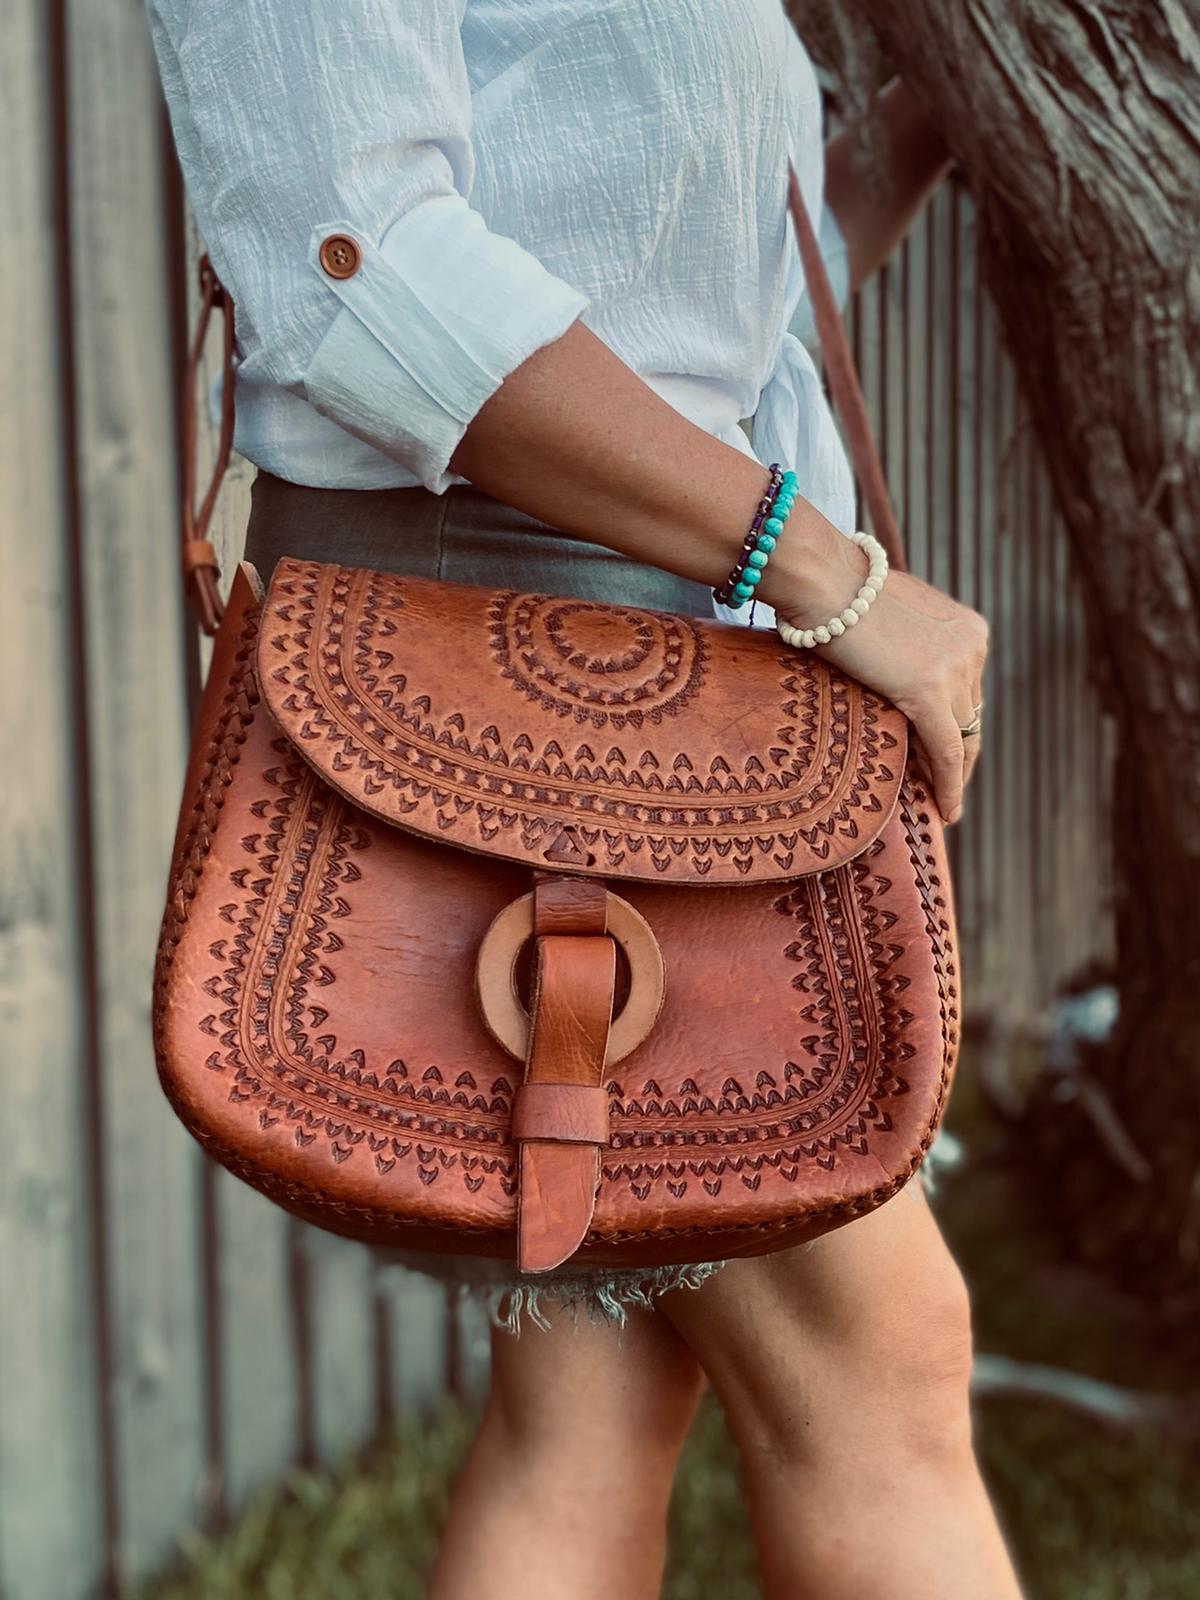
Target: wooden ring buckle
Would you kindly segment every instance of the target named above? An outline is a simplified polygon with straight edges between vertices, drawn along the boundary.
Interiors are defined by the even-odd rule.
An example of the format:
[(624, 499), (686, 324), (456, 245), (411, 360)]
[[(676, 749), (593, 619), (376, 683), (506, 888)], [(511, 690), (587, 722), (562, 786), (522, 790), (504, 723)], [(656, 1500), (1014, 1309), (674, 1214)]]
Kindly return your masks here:
[[(530, 1019), (517, 987), (516, 968), (521, 951), (534, 934), (534, 895), (530, 892), (507, 905), (494, 919), (480, 945), (476, 968), (476, 991), (482, 1017), (490, 1033), (511, 1055), (524, 1062), (528, 1051)], [(662, 954), (650, 925), (632, 905), (610, 891), (607, 895), (607, 931), (624, 952), (629, 966), (630, 986), (626, 1002), (612, 1022), (604, 1064), (609, 1067), (627, 1056), (649, 1035), (662, 1007), (665, 978)]]

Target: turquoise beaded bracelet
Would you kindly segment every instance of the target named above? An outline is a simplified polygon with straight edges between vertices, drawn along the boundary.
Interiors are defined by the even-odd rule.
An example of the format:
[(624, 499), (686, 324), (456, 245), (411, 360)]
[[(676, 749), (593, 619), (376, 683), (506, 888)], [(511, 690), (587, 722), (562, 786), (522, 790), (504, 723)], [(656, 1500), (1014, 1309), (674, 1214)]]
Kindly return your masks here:
[(794, 471), (782, 472), (778, 463), (772, 463), (770, 484), (756, 511), (738, 560), (723, 584), (712, 592), (718, 602), (736, 611), (753, 598), (771, 555), (784, 531), (786, 522), (795, 501), (798, 480)]

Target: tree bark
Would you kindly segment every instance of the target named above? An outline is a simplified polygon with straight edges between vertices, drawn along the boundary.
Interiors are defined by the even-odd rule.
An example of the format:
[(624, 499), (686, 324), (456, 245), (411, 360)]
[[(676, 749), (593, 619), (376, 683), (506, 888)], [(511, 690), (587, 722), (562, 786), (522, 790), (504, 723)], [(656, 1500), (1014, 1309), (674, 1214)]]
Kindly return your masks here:
[(1067, 527), (1088, 616), (1092, 666), (1119, 735), (1113, 806), (1121, 1023), (1111, 1051), (1099, 1069), (1113, 1107), (1153, 1176), (1137, 1185), (1096, 1149), (1067, 1175), (1078, 1238), (1086, 1253), (1165, 1292), (1194, 1290), (1200, 1245), (1200, 217), (1200, 6), (1183, 0), (800, 0), (792, 9), (803, 32), (817, 22), (819, 42), (839, 54), (856, 94), (881, 49), (935, 114), (977, 197), (986, 272), (1040, 437)]

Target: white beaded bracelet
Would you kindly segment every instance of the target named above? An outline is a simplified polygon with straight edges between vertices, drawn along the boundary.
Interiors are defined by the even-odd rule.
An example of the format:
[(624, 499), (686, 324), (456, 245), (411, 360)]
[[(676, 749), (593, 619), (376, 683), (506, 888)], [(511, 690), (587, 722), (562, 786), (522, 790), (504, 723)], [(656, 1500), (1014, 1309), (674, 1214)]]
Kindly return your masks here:
[(848, 536), (869, 555), (869, 575), (847, 608), (824, 624), (811, 629), (799, 629), (784, 621), (777, 620), (777, 630), (784, 642), (796, 648), (810, 648), (828, 643), (858, 623), (878, 595), (888, 575), (888, 561), (886, 552), (879, 540), (869, 533), (858, 531)]

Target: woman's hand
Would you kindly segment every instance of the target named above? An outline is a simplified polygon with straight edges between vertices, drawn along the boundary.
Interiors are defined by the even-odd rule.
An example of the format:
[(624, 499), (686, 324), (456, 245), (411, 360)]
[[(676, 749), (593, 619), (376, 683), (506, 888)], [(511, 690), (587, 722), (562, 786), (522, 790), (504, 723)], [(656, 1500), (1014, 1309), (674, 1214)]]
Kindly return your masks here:
[[(909, 574), (892, 571), (874, 603), (859, 624), (826, 646), (817, 646), (821, 655), (895, 704), (912, 722), (925, 756), (940, 813), (948, 824), (961, 815), (963, 791), (979, 754), (980, 737), (961, 733), (976, 719), (989, 634), (985, 620), (977, 613)], [(800, 628), (813, 628), (844, 608), (866, 576), (866, 557), (857, 545), (840, 537), (804, 575), (802, 600), (792, 599), (798, 588), (781, 573), (777, 579), (782, 591), (764, 593), (781, 618)]]

